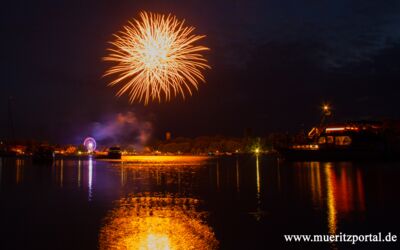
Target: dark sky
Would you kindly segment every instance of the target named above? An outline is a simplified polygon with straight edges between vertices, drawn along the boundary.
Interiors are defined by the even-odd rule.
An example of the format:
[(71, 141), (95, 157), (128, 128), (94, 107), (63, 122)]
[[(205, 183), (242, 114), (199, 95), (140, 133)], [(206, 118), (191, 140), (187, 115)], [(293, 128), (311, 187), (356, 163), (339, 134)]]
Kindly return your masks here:
[[(242, 136), (244, 128), (252, 128), (255, 133), (261, 135), (274, 131), (296, 131), (310, 126), (319, 120), (319, 106), (324, 102), (332, 103), (336, 119), (400, 118), (400, 2), (396, 0), (331, 0), (273, 0), (251, 1), (240, 0), (164, 1), (95, 1), (49, 0), (45, 1), (12, 1), (1, 3), (1, 43), (0, 138), (9, 136), (8, 101), (11, 95), (16, 138), (47, 139), (62, 142), (74, 142), (89, 133), (92, 126), (103, 122), (118, 114), (135, 114), (136, 118), (152, 124), (154, 136), (158, 136), (168, 130), (174, 135), (190, 136), (222, 134)], [(185, 100), (178, 98), (168, 103), (146, 105), (129, 103), (127, 97), (115, 98), (116, 88), (107, 87), (108, 79), (101, 76), (109, 65), (101, 60), (112, 37), (127, 21), (138, 16), (140, 10), (164, 13), (173, 13), (180, 19), (185, 19), (187, 24), (196, 27), (196, 34), (206, 34), (207, 38), (201, 41), (212, 49), (206, 55), (213, 69), (206, 71), (206, 81), (192, 97)]]

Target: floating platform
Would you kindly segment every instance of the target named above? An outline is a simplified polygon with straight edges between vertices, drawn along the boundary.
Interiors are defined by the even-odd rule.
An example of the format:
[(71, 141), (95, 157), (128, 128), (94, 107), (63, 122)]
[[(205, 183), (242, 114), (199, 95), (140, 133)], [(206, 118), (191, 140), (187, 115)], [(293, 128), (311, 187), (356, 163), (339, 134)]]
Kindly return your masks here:
[(215, 157), (207, 156), (202, 156), (180, 155), (169, 155), (165, 156), (153, 155), (142, 155), (126, 156), (122, 155), (121, 159), (111, 159), (103, 158), (97, 159), (101, 161), (114, 162), (128, 163), (147, 164), (160, 164), (164, 165), (173, 164), (171, 165), (178, 164), (199, 164), (204, 162)]

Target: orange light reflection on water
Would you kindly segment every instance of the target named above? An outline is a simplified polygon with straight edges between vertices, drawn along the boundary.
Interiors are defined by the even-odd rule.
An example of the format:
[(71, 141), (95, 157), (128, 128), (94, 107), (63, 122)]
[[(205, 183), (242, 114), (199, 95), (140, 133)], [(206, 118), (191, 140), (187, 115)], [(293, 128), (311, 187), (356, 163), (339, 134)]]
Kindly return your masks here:
[(239, 194), (240, 190), (240, 176), (239, 165), (239, 161), (240, 160), (236, 159), (236, 185), (237, 191)]
[(335, 200), (336, 192), (333, 178), (334, 178), (332, 171), (332, 167), (330, 165), (326, 165), (328, 166), (325, 166), (325, 170), (327, 189), (327, 206), (328, 226), (328, 232), (331, 234), (336, 234), (337, 228), (337, 217), (336, 198)]
[(311, 183), (312, 199), (315, 205), (318, 206), (322, 206), (320, 205), (322, 202), (322, 188), (320, 168), (319, 162), (311, 162), (310, 164), (310, 168), (311, 174), (310, 172)]
[(259, 162), (259, 158), (257, 154), (256, 159), (256, 174), (257, 190), (257, 199), (260, 200), (260, 189), (261, 191), (260, 185), (261, 187), (260, 180), (260, 175)]
[(182, 164), (199, 165), (203, 163), (207, 160), (211, 158), (207, 156), (201, 156), (179, 155), (167, 155), (163, 156), (153, 155), (144, 155), (126, 156), (122, 155), (121, 160), (107, 160), (105, 161), (117, 162), (132, 163), (149, 164), (153, 165), (160, 164), (164, 165), (173, 164), (173, 165)]
[(99, 241), (100, 249), (173, 249), (177, 250), (196, 249), (217, 249), (219, 243), (215, 238), (213, 231), (204, 221), (204, 214), (197, 211), (196, 207), (199, 201), (195, 199), (187, 198), (161, 197), (136, 197), (119, 200), (119, 206), (108, 215), (100, 232)]
[(23, 179), (23, 169), (24, 161), (21, 159), (16, 159), (16, 184), (18, 184), (22, 183)]
[(353, 169), (350, 165), (346, 164), (339, 165), (338, 168), (334, 168), (331, 163), (327, 163), (324, 167), (326, 180), (327, 200), (328, 227), (331, 234), (335, 234), (337, 231), (338, 216), (348, 216), (354, 211), (363, 212), (365, 208), (364, 186), (361, 174), (360, 169)]
[(256, 195), (257, 203), (257, 207), (256, 212), (253, 213), (257, 221), (260, 221), (263, 216), (264, 212), (262, 211), (261, 204), (261, 189), (260, 170), (259, 157), (260, 156), (256, 155), (256, 183), (257, 191)]
[[(328, 228), (328, 232), (331, 234), (336, 234), (338, 230), (338, 222), (345, 217), (352, 216), (353, 212), (357, 211), (359, 213), (365, 211), (365, 200), (364, 185), (362, 175), (362, 169), (354, 167), (351, 163), (347, 162), (337, 163), (329, 163), (312, 162), (299, 164), (307, 167), (303, 173), (307, 175), (309, 191), (311, 195), (312, 202), (317, 209), (322, 209), (326, 208), (326, 212)], [(302, 175), (300, 175), (299, 182), (300, 190), (303, 184), (304, 186)]]
[(77, 180), (78, 188), (80, 187), (81, 183), (81, 168), (82, 162), (79, 158), (78, 165), (78, 175)]

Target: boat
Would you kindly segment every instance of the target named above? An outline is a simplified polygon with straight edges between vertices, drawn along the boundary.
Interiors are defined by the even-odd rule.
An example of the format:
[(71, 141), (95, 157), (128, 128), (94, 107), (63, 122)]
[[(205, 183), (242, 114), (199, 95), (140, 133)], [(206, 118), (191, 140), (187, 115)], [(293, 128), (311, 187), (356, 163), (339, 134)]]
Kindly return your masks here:
[(108, 151), (107, 158), (110, 159), (121, 159), (122, 154), (121, 149), (120, 147), (110, 147)]
[[(398, 158), (400, 155), (400, 121), (392, 120), (371, 120), (349, 121), (339, 123), (335, 122), (325, 122), (327, 117), (323, 117), (322, 121), (319, 125), (312, 128), (308, 133), (303, 143), (295, 143), (282, 147), (278, 148), (279, 155), (288, 160), (305, 161), (331, 161), (354, 160), (389, 160)], [(331, 115), (330, 110), (329, 113), (324, 113)]]
[(308, 134), (308, 143), (294, 144), (279, 149), (280, 154), (286, 159), (290, 160), (311, 161), (309, 160), (322, 161), (351, 160), (393, 159), (400, 156), (400, 122), (390, 121), (351, 121), (342, 123), (329, 123), (321, 127), (314, 127)]
[(42, 146), (37, 147), (32, 154), (32, 162), (36, 164), (37, 163), (51, 163), (53, 162), (55, 155), (55, 151), (53, 147), (47, 146), (42, 145)]

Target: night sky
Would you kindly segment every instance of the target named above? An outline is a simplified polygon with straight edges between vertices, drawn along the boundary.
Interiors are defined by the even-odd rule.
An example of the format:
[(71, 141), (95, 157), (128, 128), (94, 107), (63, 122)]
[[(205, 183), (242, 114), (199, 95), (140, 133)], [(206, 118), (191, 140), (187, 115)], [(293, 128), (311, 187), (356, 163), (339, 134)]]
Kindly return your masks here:
[[(326, 102), (332, 104), (335, 120), (355, 119), (400, 118), (400, 2), (396, 0), (346, 0), (324, 1), (274, 0), (252, 1), (239, 0), (165, 1), (93, 1), (49, 0), (45, 1), (9, 1), (1, 4), (1, 38), (0, 138), (7, 138), (9, 134), (8, 104), (10, 96), (16, 138), (30, 138), (50, 140), (65, 143), (75, 143), (98, 127), (120, 115), (134, 116), (136, 126), (151, 124), (153, 137), (159, 137), (166, 131), (171, 131), (174, 136), (225, 135), (242, 136), (245, 128), (252, 128), (254, 133), (262, 136), (270, 132), (298, 131), (318, 123), (321, 103)], [(180, 19), (186, 19), (186, 24), (197, 27), (195, 33), (208, 35), (201, 42), (212, 49), (205, 55), (213, 69), (205, 71), (206, 81), (193, 96), (184, 100), (179, 97), (167, 103), (149, 105), (129, 104), (127, 96), (119, 98), (114, 96), (118, 88), (107, 87), (110, 78), (102, 78), (103, 73), (111, 65), (102, 61), (113, 35), (129, 20), (136, 18), (141, 10), (175, 15)]]

